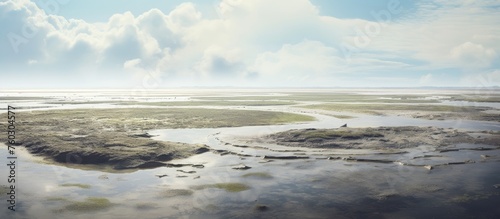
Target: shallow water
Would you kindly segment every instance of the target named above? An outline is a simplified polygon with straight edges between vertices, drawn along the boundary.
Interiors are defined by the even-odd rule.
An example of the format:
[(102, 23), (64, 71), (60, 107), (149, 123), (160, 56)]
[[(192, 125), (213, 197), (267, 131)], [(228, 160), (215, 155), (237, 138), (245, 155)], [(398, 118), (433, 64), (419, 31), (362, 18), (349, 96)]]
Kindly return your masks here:
[[(350, 218), (366, 217), (385, 218), (405, 216), (419, 217), (429, 215), (462, 218), (480, 213), (487, 217), (499, 214), (497, 208), (491, 208), (487, 211), (478, 210), (499, 201), (499, 190), (492, 185), (500, 183), (500, 150), (490, 151), (465, 151), (442, 153), (443, 157), (427, 159), (422, 163), (434, 164), (471, 159), (477, 163), (447, 166), (439, 166), (430, 171), (422, 167), (402, 166), (395, 163), (383, 164), (373, 163), (310, 159), (304, 160), (275, 160), (269, 163), (262, 163), (261, 157), (242, 157), (235, 155), (220, 156), (211, 152), (172, 162), (204, 164), (205, 168), (200, 169), (191, 167), (173, 168), (166, 167), (120, 174), (75, 169), (33, 162), (29, 155), (21, 156), (18, 162), (18, 218), (67, 218), (88, 218), (91, 214), (95, 217), (118, 218), (140, 217), (145, 218), (223, 218), (233, 217), (252, 218), (325, 218), (335, 216)], [(106, 210), (91, 212), (54, 212), (65, 207), (66, 202), (48, 201), (51, 197), (62, 197), (72, 200), (82, 200), (88, 197), (105, 197), (117, 205)], [(250, 190), (234, 193), (218, 189), (195, 190), (190, 196), (164, 197), (160, 195), (169, 189), (189, 189), (193, 185), (220, 183), (241, 182), (251, 186)], [(409, 154), (395, 155), (366, 155), (365, 157), (405, 161), (419, 155), (432, 153), (429, 147), (411, 149)], [(266, 172), (273, 178), (243, 178), (242, 175), (250, 172)], [(79, 183), (92, 185), (90, 189), (83, 189), (75, 187), (60, 187), (65, 183)], [(253, 167), (248, 170), (234, 170), (230, 168), (241, 163)], [(268, 206), (268, 211), (261, 212), (254, 209), (257, 204)], [(193, 174), (180, 173), (178, 169), (197, 172)], [(483, 159), (479, 156), (485, 152), (491, 156), (487, 159)], [(167, 177), (159, 178), (155, 174), (167, 174)], [(5, 168), (1, 168), (0, 174), (7, 175)], [(6, 157), (6, 150), (2, 149), (0, 155)], [(255, 155), (267, 153), (263, 151), (255, 151)], [(208, 145), (216, 142), (209, 138)], [(176, 178), (185, 174), (187, 178)], [(148, 206), (143, 209), (138, 206)]]

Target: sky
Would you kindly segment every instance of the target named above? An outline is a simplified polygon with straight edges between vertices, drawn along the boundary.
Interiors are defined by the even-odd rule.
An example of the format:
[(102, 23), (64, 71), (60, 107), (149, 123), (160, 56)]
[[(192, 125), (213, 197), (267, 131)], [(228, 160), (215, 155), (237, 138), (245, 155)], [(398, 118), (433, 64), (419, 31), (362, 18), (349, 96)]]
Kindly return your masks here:
[(32, 0), (0, 0), (0, 89), (51, 88), (121, 88), (144, 89), (183, 87), (378, 87), (480, 87), (500, 86), (500, 0), (458, 0), (454, 1), (436, 0), (352, 0), (348, 1), (330, 0), (141, 0)]

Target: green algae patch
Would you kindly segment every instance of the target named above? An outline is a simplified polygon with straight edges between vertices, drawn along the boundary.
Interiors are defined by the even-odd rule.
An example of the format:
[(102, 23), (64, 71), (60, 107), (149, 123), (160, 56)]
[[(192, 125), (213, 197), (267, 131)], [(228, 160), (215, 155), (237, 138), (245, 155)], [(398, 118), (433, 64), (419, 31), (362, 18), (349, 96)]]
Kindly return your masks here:
[(0, 196), (8, 195), (5, 193), (7, 193), (11, 190), (10, 189), (8, 186), (2, 185), (0, 187)]
[(274, 177), (269, 174), (270, 173), (264, 172), (250, 172), (252, 173), (247, 173), (241, 176), (241, 177), (248, 178), (265, 179), (271, 179)]
[(66, 184), (62, 184), (59, 186), (66, 187), (75, 187), (83, 189), (90, 189), (91, 187), (92, 186), (87, 184), (73, 183), (64, 183)]
[(104, 210), (113, 206), (115, 205), (108, 200), (109, 199), (103, 198), (94, 197), (90, 197), (86, 199), (87, 200), (74, 202), (65, 206), (62, 210), (71, 211), (83, 212)]
[(244, 191), (249, 189), (251, 188), (247, 185), (240, 183), (219, 183), (215, 184), (210, 184), (193, 186), (192, 188), (196, 190), (200, 190), (204, 189), (213, 188), (222, 189), (228, 192), (239, 192)]
[(193, 194), (193, 192), (192, 190), (182, 189), (169, 189), (171, 190), (167, 190), (161, 193), (160, 196), (163, 197), (167, 198), (172, 197), (185, 196), (189, 196)]

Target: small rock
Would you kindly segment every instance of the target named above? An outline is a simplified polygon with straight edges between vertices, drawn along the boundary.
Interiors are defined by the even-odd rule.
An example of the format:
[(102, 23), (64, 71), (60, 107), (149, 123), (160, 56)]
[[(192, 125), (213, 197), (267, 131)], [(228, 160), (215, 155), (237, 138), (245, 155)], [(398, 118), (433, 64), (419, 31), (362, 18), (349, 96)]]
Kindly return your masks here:
[(196, 173), (196, 171), (188, 171), (180, 170), (176, 170), (179, 172), (190, 174)]
[(432, 170), (433, 168), (434, 167), (430, 165), (426, 165), (423, 167), (429, 170)]
[(158, 178), (162, 178), (168, 176), (167, 174), (158, 174), (156, 175)]
[(500, 184), (497, 184), (493, 185), (493, 187), (497, 189), (500, 188)]
[(488, 155), (481, 155), (480, 154), (481, 158), (485, 159), (491, 157)]
[(197, 179), (201, 178), (201, 176), (197, 176), (192, 179)]
[(339, 126), (342, 127), (347, 127), (347, 124), (343, 124), (345, 125)]
[(195, 164), (193, 165), (192, 166), (192, 167), (197, 168), (204, 168), (204, 165), (200, 164)]

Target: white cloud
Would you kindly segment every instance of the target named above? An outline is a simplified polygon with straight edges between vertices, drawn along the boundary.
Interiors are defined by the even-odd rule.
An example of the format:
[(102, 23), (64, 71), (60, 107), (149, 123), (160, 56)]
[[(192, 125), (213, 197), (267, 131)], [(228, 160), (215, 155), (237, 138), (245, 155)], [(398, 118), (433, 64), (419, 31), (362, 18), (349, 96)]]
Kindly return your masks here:
[[(377, 50), (412, 58), (429, 63), (425, 69), (455, 68), (459, 70), (488, 67), (493, 61), (500, 48), (500, 44), (497, 43), (500, 38), (500, 28), (495, 23), (500, 17), (500, 12), (492, 6), (499, 7), (498, 1), (446, 1), (437, 0), (417, 2), (418, 8), (416, 13), (390, 25), (382, 30), (380, 35), (372, 39), (371, 49)], [(468, 64), (463, 62), (469, 58), (473, 58)]]
[(243, 65), (242, 61), (239, 56), (240, 51), (233, 49), (224, 49), (217, 47), (213, 46), (206, 49), (202, 58), (201, 62), (197, 65), (199, 72), (209, 77), (232, 77), (236, 76), (241, 73)]
[(497, 57), (496, 51), (490, 48), (486, 48), (482, 45), (469, 42), (466, 42), (454, 48), (451, 51), (451, 57), (459, 62), (462, 66), (469, 67), (477, 67), (475, 68), (489, 67), (492, 63)]
[(254, 64), (250, 67), (249, 71), (258, 73), (261, 76), (273, 76), (278, 80), (282, 79), (289, 80), (305, 78), (314, 75), (322, 76), (327, 75), (336, 69), (336, 64), (341, 64), (342, 60), (337, 55), (338, 53), (336, 49), (328, 47), (319, 42), (313, 41), (305, 41), (294, 45), (286, 44), (282, 48), (275, 52), (265, 52), (257, 56)]
[(194, 4), (192, 3), (183, 3), (177, 7), (176, 8), (176, 9), (169, 13), (168, 18), (168, 19), (176, 28), (180, 29), (184, 28), (189, 27), (201, 21), (202, 16), (201, 12), (197, 11)]
[[(57, 72), (48, 74), (57, 77), (68, 72), (99, 75), (108, 74), (112, 77), (134, 78), (140, 75), (152, 75), (172, 84), (177, 80), (195, 85), (202, 80), (208, 83), (225, 79), (232, 86), (236, 80), (254, 79), (259, 82), (277, 83), (285, 81), (299, 85), (323, 83), (327, 84), (340, 78), (344, 80), (355, 80), (361, 77), (372, 78), (405, 77), (406, 71), (414, 73), (406, 78), (421, 84), (435, 83), (436, 75), (421, 75), (420, 71), (451, 69), (455, 72), (493, 72), (499, 65), (498, 61), (500, 28), (495, 23), (500, 17), (500, 13), (488, 6), (498, 6), (498, 1), (447, 1), (419, 2), (417, 12), (396, 20), (385, 21), (381, 23), (359, 19), (341, 19), (330, 16), (319, 15), (319, 9), (308, 0), (256, 0), (252, 1), (236, 0), (221, 0), (217, 8), (219, 17), (206, 19), (193, 3), (183, 3), (167, 14), (155, 8), (136, 17), (129, 12), (112, 15), (106, 23), (92, 23), (47, 14), (29, 0), (8, 0), (0, 2), (0, 35), (12, 37), (0, 41), (0, 45), (3, 49), (0, 63), (7, 71), (38, 72)], [(382, 29), (376, 34), (367, 34), (367, 45), (355, 48), (348, 60), (343, 45), (355, 45), (359, 32), (378, 25)], [(495, 74), (483, 74), (484, 77), (490, 77), (493, 84), (497, 83)]]
[[(31, 60), (38, 60), (33, 65), (48, 67), (53, 70), (57, 68), (67, 70), (69, 64), (76, 70), (85, 70), (87, 66), (116, 71), (121, 71), (120, 67), (127, 61), (133, 59), (142, 59), (146, 64), (159, 59), (164, 49), (172, 47), (178, 47), (177, 42), (179, 41), (167, 23), (168, 17), (158, 10), (151, 10), (136, 18), (129, 12), (113, 15), (107, 23), (96, 23), (92, 24), (81, 20), (68, 20), (60, 16), (46, 14), (33, 3), (27, 0), (19, 1), (10, 0), (0, 4), (0, 10), (2, 14), (2, 24), (4, 35), (15, 35), (19, 40), (14, 43), (7, 41), (2, 41), (2, 45), (12, 49), (3, 52), (13, 54), (9, 56), (11, 63), (24, 62)], [(12, 67), (19, 69), (18, 65)], [(3, 18), (9, 15), (9, 19)]]

